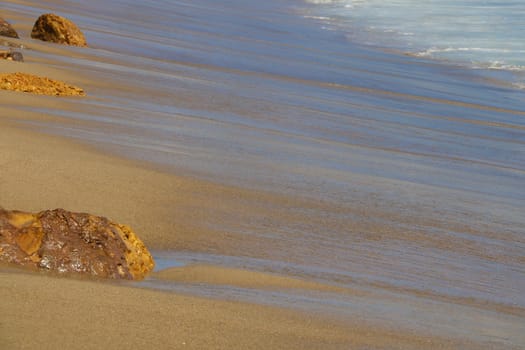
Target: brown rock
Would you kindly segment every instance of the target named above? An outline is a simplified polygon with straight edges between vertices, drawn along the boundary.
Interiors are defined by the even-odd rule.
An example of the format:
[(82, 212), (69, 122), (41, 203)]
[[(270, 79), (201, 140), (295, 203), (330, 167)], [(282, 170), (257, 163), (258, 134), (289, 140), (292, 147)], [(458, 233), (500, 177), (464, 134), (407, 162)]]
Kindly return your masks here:
[(85, 94), (84, 89), (69, 85), (61, 81), (53, 80), (46, 77), (41, 77), (24, 73), (17, 72), (17, 73), (0, 74), (0, 89), (31, 93), (44, 95), (61, 96), (84, 96)]
[(74, 213), (59, 209), (42, 211), (36, 214), (0, 209), (0, 261), (39, 269), (55, 271), (59, 273), (77, 273), (106, 278), (127, 279), (140, 280), (154, 268), (154, 260), (142, 242), (132, 231), (129, 227), (111, 222), (106, 218), (83, 213)]
[(0, 36), (4, 36), (14, 38), (19, 38), (19, 37), (15, 29), (6, 21), (2, 18), (0, 16)]
[(43, 14), (38, 18), (33, 27), (31, 34), (32, 38), (56, 43), (84, 47), (88, 45), (83, 34), (75, 24), (66, 18), (53, 14)]

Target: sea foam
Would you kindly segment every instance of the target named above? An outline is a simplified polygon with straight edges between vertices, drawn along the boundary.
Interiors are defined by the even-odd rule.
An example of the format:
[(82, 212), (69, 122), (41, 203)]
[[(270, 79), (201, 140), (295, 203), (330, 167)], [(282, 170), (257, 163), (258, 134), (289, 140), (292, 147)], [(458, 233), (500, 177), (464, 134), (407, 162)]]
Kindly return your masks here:
[(512, 84), (525, 84), (525, 77), (522, 73), (525, 66), (525, 27), (522, 23), (522, 19), (525, 14), (525, 2), (514, 0), (502, 2), (494, 0), (425, 1), (401, 0), (393, 2), (374, 0), (359, 1), (351, 0), (333, 1), (307, 0), (307, 2), (316, 4), (316, 16), (328, 18), (324, 27), (332, 30), (336, 29), (348, 33), (347, 37), (354, 42), (406, 52), (413, 55), (468, 65), (477, 68), (507, 70), (518, 73), (510, 78)]

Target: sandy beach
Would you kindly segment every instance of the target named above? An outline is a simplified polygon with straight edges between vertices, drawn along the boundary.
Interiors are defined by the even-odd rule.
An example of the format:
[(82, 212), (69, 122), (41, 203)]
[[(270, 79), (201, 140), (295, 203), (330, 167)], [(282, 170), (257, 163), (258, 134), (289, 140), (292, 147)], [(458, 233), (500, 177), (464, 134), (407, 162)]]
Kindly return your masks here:
[[(154, 2), (81, 2), (8, 0), (0, 16), (13, 22), (20, 33), (25, 63), (0, 61), (0, 73), (20, 72), (56, 79), (84, 90), (85, 97), (59, 97), (0, 90), (0, 207), (31, 212), (57, 208), (103, 216), (132, 227), (157, 259), (157, 269), (143, 282), (121, 282), (68, 278), (0, 266), (0, 349), (97, 349), (101, 348), (228, 349), (521, 349), (525, 343), (523, 196), (523, 95), (499, 81), (460, 67), (353, 45), (335, 32), (324, 31), (277, 2), (238, 2), (227, 11), (212, 1), (179, 1), (166, 9)], [(28, 39), (33, 21), (40, 13), (56, 11), (75, 20), (85, 32), (89, 48), (68, 47)]]
[[(270, 348), (283, 349), (295, 348), (314, 349), (326, 347), (336, 349), (347, 349), (352, 340), (357, 345), (384, 341), (366, 334), (366, 328), (350, 334), (348, 326), (339, 322), (323, 320), (317, 317), (276, 309), (238, 303), (214, 301), (102, 283), (2, 272), (1, 277), (1, 301), (2, 322), (0, 330), (0, 345), (5, 349), (23, 349), (35, 347), (43, 349), (55, 349), (62, 346), (71, 349), (127, 348), (190, 349), (224, 349), (231, 348), (264, 349)], [(400, 338), (399, 343), (405, 343), (403, 336), (392, 334), (393, 339)]]
[[(307, 316), (288, 311), (246, 304), (206, 300), (134, 288), (132, 284), (117, 286), (107, 282), (79, 281), (13, 272), (2, 272), (0, 312), (2, 316), (0, 326), (0, 345), (7, 350), (35, 347), (46, 349), (65, 347), (70, 349), (127, 348), (191, 349), (214, 348), (317, 348), (325, 346), (332, 348), (346, 348), (350, 338), (347, 325), (340, 322), (326, 322), (311, 315)], [(177, 230), (178, 226), (163, 213), (166, 203), (173, 205), (189, 200), (187, 191), (199, 189), (198, 183), (144, 168), (127, 161), (103, 155), (70, 142), (13, 126), (9, 119), (4, 117), (0, 129), (0, 153), (2, 206), (37, 211), (45, 208), (64, 207), (77, 211), (99, 213), (133, 225), (150, 247), (177, 246), (162, 240), (170, 230)], [(26, 99), (31, 96), (16, 94), (8, 98)], [(14, 115), (3, 108), (2, 115)], [(185, 188), (180, 191), (166, 191), (166, 189)], [(178, 220), (181, 226), (185, 221)]]
[[(6, 349), (42, 348), (97, 349), (101, 348), (216, 349), (238, 348), (249, 349), (313, 349), (386, 348), (420, 349), (429, 348), (452, 349), (459, 347), (466, 349), (468, 344), (441, 338), (373, 325), (366, 326), (357, 320), (343, 319), (253, 304), (198, 298), (134, 287), (132, 283), (118, 284), (101, 281), (77, 280), (5, 269), (0, 274), (0, 345)], [(15, 126), (5, 117), (0, 127), (0, 153), (2, 206), (34, 211), (58, 206), (105, 215), (120, 221), (130, 223), (150, 247), (193, 247), (205, 238), (184, 238), (184, 234), (176, 236), (178, 242), (165, 241), (166, 232), (180, 227), (162, 214), (165, 202), (173, 205), (190, 200), (188, 192), (195, 191), (206, 184), (145, 168), (131, 162), (98, 153), (84, 146)], [(253, 288), (331, 289), (335, 288), (300, 280), (243, 271), (202, 266), (181, 271), (167, 270), (156, 273), (158, 278), (236, 285)], [(186, 223), (178, 217), (178, 224), (190, 226), (194, 220), (191, 216)], [(177, 189), (167, 195), (166, 186)], [(14, 97), (21, 99), (28, 97), (22, 94)]]
[[(254, 304), (198, 298), (134, 287), (133, 283), (117, 284), (101, 281), (85, 281), (5, 270), (0, 273), (0, 344), (6, 349), (38, 348), (49, 349), (64, 347), (71, 349), (119, 348), (200, 349), (204, 348), (215, 349), (238, 348), (249, 349), (329, 349), (374, 348), (431, 349), (478, 348), (479, 344), (415, 333), (394, 326), (387, 328), (379, 324), (364, 325), (359, 319), (342, 319)], [(59, 207), (106, 216), (130, 224), (151, 248), (213, 250), (216, 244), (224, 251), (237, 240), (233, 237), (220, 237), (213, 241), (214, 232), (200, 227), (198, 218), (187, 213), (199, 206), (204, 212), (212, 203), (216, 193), (236, 193), (234, 189), (169, 174), (97, 152), (89, 147), (20, 127), (15, 121), (20, 118), (29, 119), (28, 115), (21, 116), (15, 111), (2, 107), (3, 118), (0, 130), (0, 153), (2, 205), (6, 208), (20, 208), (31, 211)], [(198, 266), (157, 272), (154, 276), (161, 279), (214, 284), (238, 285), (249, 288), (334, 290), (345, 293), (358, 293), (307, 281), (207, 266)], [(31, 101), (31, 96), (1, 92), (3, 98)], [(183, 212), (175, 217), (168, 216), (166, 212)], [(211, 198), (202, 197), (207, 192)]]
[[(184, 348), (196, 349), (209, 348), (317, 348), (321, 347), (346, 348), (350, 339), (349, 326), (339, 322), (326, 322), (312, 315), (307, 316), (288, 311), (246, 304), (207, 300), (135, 288), (131, 285), (117, 285), (106, 282), (79, 281), (13, 272), (2, 272), (0, 344), (6, 349), (18, 349), (34, 347), (53, 349), (64, 346), (71, 349), (90, 348), (135, 348), (150, 347), (163, 349)], [(106, 215), (131, 224), (140, 232), (147, 244), (154, 247), (166, 244), (161, 238), (170, 230), (177, 230), (177, 226), (162, 213), (166, 201), (176, 205), (166, 194), (165, 188), (198, 186), (177, 177), (142, 168), (133, 163), (100, 154), (67, 141), (11, 126), (3, 119), (0, 139), (2, 178), (1, 189), (3, 206), (36, 211), (59, 206)], [(184, 191), (175, 197), (184, 202)], [(26, 95), (16, 95), (23, 100)], [(32, 327), (36, 319), (38, 326)]]

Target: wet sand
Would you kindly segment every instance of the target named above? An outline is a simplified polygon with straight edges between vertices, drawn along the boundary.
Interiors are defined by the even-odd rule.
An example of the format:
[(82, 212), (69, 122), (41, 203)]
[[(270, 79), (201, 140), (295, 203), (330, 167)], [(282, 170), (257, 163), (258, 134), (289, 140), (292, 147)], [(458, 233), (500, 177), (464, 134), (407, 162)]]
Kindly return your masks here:
[[(0, 306), (2, 317), (0, 331), (0, 346), (5, 349), (33, 348), (46, 349), (66, 348), (71, 349), (129, 348), (184, 349), (221, 349), (234, 348), (257, 349), (288, 349), (293, 348), (316, 349), (326, 347), (332, 349), (347, 349), (350, 343), (361, 344), (380, 342), (368, 336), (361, 330), (352, 336), (348, 325), (335, 321), (328, 321), (321, 318), (267, 307), (237, 303), (208, 300), (102, 283), (61, 279), (35, 275), (13, 274), (2, 272), (0, 276), (2, 300)], [(392, 335), (394, 339), (400, 337), (399, 344), (404, 342), (402, 335)]]
[[(236, 348), (511, 349), (524, 345), (523, 202), (521, 136), (521, 98), (494, 87), (480, 87), (471, 73), (421, 61), (406, 65), (405, 58), (347, 54), (280, 42), (235, 38), (243, 43), (233, 59), (228, 54), (230, 17), (213, 29), (219, 34), (210, 38), (206, 26), (225, 14), (221, 9), (181, 2), (175, 14), (179, 20), (175, 43), (156, 42), (147, 32), (127, 33), (118, 26), (128, 23), (117, 9), (98, 5), (10, 1), (12, 11), (5, 11), (26, 36), (37, 13), (57, 8), (78, 18), (94, 48), (81, 50), (24, 39), (26, 63), (0, 62), (0, 70), (45, 75), (85, 89), (85, 98), (59, 98), (0, 91), (0, 206), (32, 212), (56, 207), (102, 215), (131, 226), (164, 264), (144, 283), (130, 284), (69, 280), (2, 270), (0, 289), (0, 345), (81, 348), (90, 341), (99, 346), (117, 347), (117, 342), (152, 347)], [(287, 67), (288, 53), (297, 51), (303, 61)], [(324, 66), (316, 60), (335, 57)], [(58, 324), (53, 332), (42, 325)], [(221, 54), (234, 62), (223, 64)], [(195, 15), (209, 7), (210, 14)]]
[[(162, 349), (185, 348), (307, 349), (390, 348), (416, 349), (493, 348), (490, 343), (436, 336), (425, 332), (419, 333), (406, 326), (382, 322), (366, 324), (361, 316), (351, 317), (330, 316), (326, 311), (310, 312), (245, 303), (193, 297), (176, 293), (140, 289), (135, 285), (73, 280), (5, 270), (0, 273), (0, 343), (5, 349), (28, 347), (52, 349), (58, 346), (70, 348), (131, 347), (153, 347)], [(130, 224), (150, 247), (180, 249), (214, 250), (214, 242), (224, 251), (233, 237), (219, 237), (220, 244), (212, 239), (214, 233), (199, 226), (195, 215), (182, 215), (172, 218), (165, 212), (190, 211), (210, 205), (203, 194), (226, 193), (234, 197), (240, 193), (235, 190), (142, 167), (135, 163), (99, 153), (88, 147), (19, 127), (12, 119), (3, 117), (0, 131), (0, 156), (2, 205), (7, 208), (37, 211), (47, 208), (62, 207), (77, 211), (87, 211)], [(341, 289), (295, 278), (210, 266), (174, 268), (155, 273), (153, 277), (187, 283), (229, 284), (254, 289), (308, 289), (340, 293)], [(364, 298), (370, 298), (365, 292), (343, 291)], [(7, 93), (9, 98), (26, 99), (27, 95)], [(14, 115), (2, 106), (2, 115)]]
[[(312, 315), (300, 315), (295, 312), (247, 304), (201, 299), (135, 288), (133, 284), (117, 285), (106, 282), (79, 281), (13, 272), (2, 272), (0, 286), (0, 345), (6, 349), (36, 347), (44, 349), (69, 348), (97, 348), (143, 347), (164, 349), (183, 348), (197, 349), (208, 348), (317, 348), (325, 346), (344, 349), (350, 342), (349, 326), (342, 322), (326, 321)], [(0, 156), (2, 205), (8, 208), (21, 208), (34, 211), (61, 206), (73, 210), (97, 213), (132, 225), (149, 246), (157, 247), (168, 232), (178, 228), (163, 212), (164, 202), (173, 205), (184, 201), (189, 187), (198, 188), (198, 183), (142, 168), (133, 163), (96, 153), (86, 148), (63, 140), (10, 126), (3, 121), (0, 130)], [(166, 191), (166, 188), (177, 188), (185, 186), (186, 191)], [(166, 193), (175, 193), (177, 201), (172, 198)], [(259, 287), (261, 282), (254, 281), (253, 288)], [(14, 96), (23, 99), (24, 95)]]
[(469, 344), (434, 337), (430, 337), (367, 325), (360, 322), (342, 322), (313, 315), (257, 305), (203, 299), (109, 284), (16, 273), (0, 272), (1, 310), (0, 345), (6, 349), (32, 348), (53, 349), (60, 347), (71, 349), (128, 348), (187, 349), (321, 349), (380, 348), (425, 349), (429, 348), (450, 349), (470, 349)]
[[(426, 335), (414, 334), (406, 330), (375, 325), (364, 326), (360, 321), (253, 304), (199, 298), (138, 288), (131, 283), (120, 284), (75, 280), (3, 269), (0, 275), (0, 346), (7, 349), (37, 347), (43, 349), (67, 348), (76, 349), (152, 347), (162, 349), (242, 348), (251, 349), (303, 349), (364, 347), (383, 348), (399, 347), (405, 349), (444, 348), (467, 348), (468, 343)], [(137, 166), (133, 163), (94, 152), (88, 148), (57, 138), (18, 128), (3, 120), (0, 129), (0, 154), (2, 206), (35, 211), (58, 206), (105, 215), (119, 221), (131, 224), (149, 246), (159, 246), (169, 230), (177, 230), (178, 226), (162, 214), (164, 203), (177, 204), (165, 190), (166, 186), (174, 188), (178, 201), (184, 202), (190, 187), (198, 193), (199, 183)], [(155, 273), (154, 277), (215, 284), (238, 284), (250, 288), (288, 288), (333, 290), (337, 288), (289, 278), (216, 267), (202, 266), (192, 270), (198, 273), (182, 278), (171, 269)], [(190, 225), (192, 220), (177, 222)], [(183, 234), (176, 237), (185, 242)]]
[(168, 268), (159, 271), (153, 274), (154, 278), (185, 283), (200, 283), (235, 286), (247, 288), (268, 289), (302, 289), (324, 291), (345, 292), (344, 288), (338, 288), (333, 286), (325, 285), (295, 278), (286, 277), (272, 274), (240, 269), (227, 268), (208, 265), (188, 265), (188, 266)]

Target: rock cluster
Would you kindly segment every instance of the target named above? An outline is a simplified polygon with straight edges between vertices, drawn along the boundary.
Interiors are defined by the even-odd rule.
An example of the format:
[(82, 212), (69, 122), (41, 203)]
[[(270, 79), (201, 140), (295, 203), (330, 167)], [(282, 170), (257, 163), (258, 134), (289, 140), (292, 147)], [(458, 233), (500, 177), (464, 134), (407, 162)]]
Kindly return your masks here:
[(0, 36), (2, 36), (14, 38), (19, 38), (19, 37), (15, 29), (6, 21), (2, 18), (0, 16)]
[[(69, 85), (63, 82), (53, 80), (43, 77), (20, 73), (0, 75), (0, 89), (58, 96), (84, 96), (85, 94), (83, 90), (74, 86)], [(53, 14), (44, 14), (39, 17), (34, 25), (31, 35), (34, 38), (57, 43), (78, 46), (87, 46), (86, 41), (82, 33), (74, 23), (63, 17)], [(0, 49), (0, 58), (5, 60), (23, 62), (24, 60), (22, 53), (17, 51), (13, 51), (12, 47), (24, 48), (22, 45), (3, 40), (3, 45), (10, 48), (5, 50)], [(0, 36), (5, 36), (14, 38), (18, 38), (18, 35), (11, 25), (2, 18), (0, 18)]]
[(103, 217), (99, 217), (84, 213), (74, 213), (62, 209), (48, 210), (34, 214), (30, 213), (0, 209), (0, 262), (15, 264), (36, 269), (49, 270), (61, 273), (77, 273), (104, 278), (127, 279), (140, 280), (154, 268), (154, 260), (142, 242), (132, 231), (128, 226), (114, 223)]
[(84, 96), (85, 94), (83, 89), (67, 84), (63, 82), (29, 74), (17, 72), (18, 73), (0, 74), (0, 89), (31, 93), (43, 95), (66, 96)]
[(33, 27), (31, 34), (32, 38), (50, 42), (83, 47), (87, 46), (85, 38), (83, 34), (75, 24), (69, 20), (61, 16), (54, 14), (43, 14), (38, 18)]

